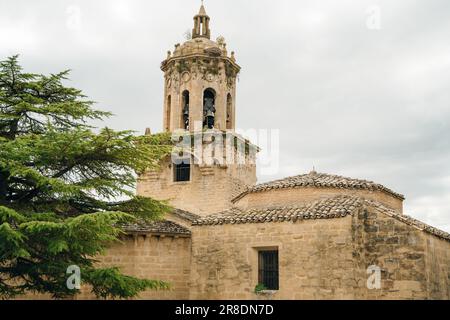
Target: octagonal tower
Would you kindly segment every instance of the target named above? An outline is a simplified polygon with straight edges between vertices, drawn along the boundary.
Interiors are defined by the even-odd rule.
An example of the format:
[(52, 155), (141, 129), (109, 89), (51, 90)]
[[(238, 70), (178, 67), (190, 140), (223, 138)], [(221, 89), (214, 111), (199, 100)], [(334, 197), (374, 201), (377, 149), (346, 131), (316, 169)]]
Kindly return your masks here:
[(164, 114), (163, 119), (164, 131), (172, 133), (173, 141), (190, 141), (186, 145), (189, 152), (172, 155), (161, 162), (160, 169), (149, 171), (140, 175), (137, 189), (138, 195), (151, 197), (158, 200), (168, 200), (172, 206), (200, 215), (206, 215), (225, 210), (232, 206), (231, 200), (248, 188), (256, 183), (256, 167), (255, 160), (258, 149), (247, 140), (235, 133), (236, 106), (235, 102), (236, 92), (236, 79), (240, 69), (234, 58), (234, 53), (228, 54), (224, 38), (220, 37), (215, 41), (211, 41), (210, 19), (202, 5), (199, 12), (194, 18), (194, 25), (191, 38), (184, 43), (175, 45), (175, 52), (169, 52), (166, 59), (161, 63), (161, 68), (164, 73)]
[[(192, 131), (196, 128), (207, 127), (222, 130), (235, 130), (235, 122), (236, 79), (241, 67), (235, 61), (234, 52), (228, 55), (225, 41), (223, 37), (219, 37), (216, 42), (211, 40), (210, 19), (202, 5), (199, 12), (194, 18), (194, 26), (191, 39), (182, 44), (177, 44), (173, 53), (169, 51), (167, 59), (162, 62), (161, 68), (164, 73), (165, 82), (164, 99), (164, 131), (174, 131), (178, 129), (183, 129)], [(207, 123), (207, 117), (213, 117), (214, 122)], [(210, 106), (214, 105), (214, 111)]]

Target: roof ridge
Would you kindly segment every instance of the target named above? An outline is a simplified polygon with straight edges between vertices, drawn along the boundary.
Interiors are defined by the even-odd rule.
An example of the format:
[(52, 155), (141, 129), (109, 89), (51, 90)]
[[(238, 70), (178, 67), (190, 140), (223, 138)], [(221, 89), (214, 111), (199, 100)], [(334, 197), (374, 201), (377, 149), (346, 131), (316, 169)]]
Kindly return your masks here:
[(174, 208), (170, 213), (174, 214), (175, 215), (184, 220), (190, 221), (191, 222), (201, 218), (201, 216), (185, 210), (177, 208)]

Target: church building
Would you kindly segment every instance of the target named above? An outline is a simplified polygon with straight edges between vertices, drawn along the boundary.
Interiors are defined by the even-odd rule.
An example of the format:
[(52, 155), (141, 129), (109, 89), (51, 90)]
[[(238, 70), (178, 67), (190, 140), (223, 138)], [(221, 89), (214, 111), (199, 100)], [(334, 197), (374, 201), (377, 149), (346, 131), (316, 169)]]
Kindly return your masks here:
[[(233, 52), (229, 52), (224, 37), (212, 40), (210, 19), (203, 5), (194, 20), (191, 38), (182, 44), (177, 44), (161, 64), (164, 80), (163, 129), (177, 137), (183, 146), (176, 155), (165, 158), (158, 169), (149, 171), (139, 177), (137, 191), (139, 195), (167, 201), (175, 208), (163, 221), (126, 226), (127, 236), (100, 258), (102, 266), (119, 266), (124, 273), (143, 278), (163, 280), (171, 284), (171, 290), (143, 292), (141, 299), (446, 299), (450, 299), (450, 234), (432, 227), (410, 217), (403, 212), (404, 196), (378, 183), (312, 171), (307, 173), (257, 185), (256, 166), (258, 147), (235, 132), (236, 119), (239, 115), (236, 98), (237, 77), (241, 69)], [(83, 294), (79, 298), (91, 298)]]

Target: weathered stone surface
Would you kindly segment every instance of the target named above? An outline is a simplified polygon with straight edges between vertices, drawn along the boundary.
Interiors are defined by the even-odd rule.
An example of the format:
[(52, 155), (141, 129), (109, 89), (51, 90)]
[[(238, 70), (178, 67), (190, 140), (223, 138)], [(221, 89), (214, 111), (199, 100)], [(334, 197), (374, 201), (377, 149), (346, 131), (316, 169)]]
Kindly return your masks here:
[[(270, 297), (274, 299), (449, 299), (449, 260), (450, 236), (444, 232), (438, 231), (371, 200), (359, 199), (352, 212), (344, 217), (327, 219), (314, 214), (314, 210), (324, 204), (326, 200), (310, 205), (312, 219), (286, 219), (282, 222), (270, 218), (262, 222), (245, 219), (246, 216), (256, 217), (266, 214), (278, 216), (288, 211), (293, 216), (306, 208), (269, 208), (265, 211), (260, 208), (246, 210), (229, 210), (221, 217), (217, 215), (200, 219), (193, 224), (193, 252), (191, 270), (191, 286), (190, 297), (194, 299), (235, 299), (237, 293), (245, 293), (245, 299), (262, 298), (255, 297), (252, 291), (257, 282), (255, 255), (259, 247), (278, 247), (280, 252), (280, 290)], [(366, 270), (371, 264), (381, 268), (381, 289), (369, 290), (366, 285), (368, 275)], [(210, 273), (209, 286), (202, 286), (202, 274)], [(345, 196), (327, 200), (336, 204)], [(381, 225), (393, 228), (373, 228)], [(218, 288), (230, 288), (224, 291)], [(242, 220), (246, 223), (235, 223)], [(215, 269), (215, 273), (208, 272)]]
[[(191, 252), (191, 241), (190, 237), (169, 236), (143, 235), (125, 237), (122, 242), (111, 247), (104, 256), (99, 257), (99, 266), (104, 267), (113, 265), (119, 267), (124, 273), (141, 278), (154, 279), (166, 281), (171, 284), (171, 290), (149, 291), (140, 294), (139, 299), (187, 299), (189, 296), (189, 287), (188, 285), (190, 273)], [(76, 298), (81, 299), (94, 299), (93, 295), (89, 293), (89, 288), (84, 288), (82, 293)]]
[[(170, 157), (163, 161), (158, 172), (158, 180), (147, 179), (147, 175), (140, 176), (137, 187), (137, 193), (141, 196), (151, 197), (158, 200), (167, 200), (175, 207), (194, 214), (203, 216), (225, 210), (231, 207), (231, 199), (246, 189), (249, 185), (253, 185), (256, 181), (256, 167), (253, 160), (249, 156), (245, 161), (245, 165), (240, 165), (237, 161), (233, 164), (226, 166), (215, 165), (211, 167), (209, 175), (203, 175), (200, 164), (193, 164), (191, 168), (191, 178), (189, 182), (174, 182), (174, 171)], [(201, 146), (203, 151), (205, 146)]]

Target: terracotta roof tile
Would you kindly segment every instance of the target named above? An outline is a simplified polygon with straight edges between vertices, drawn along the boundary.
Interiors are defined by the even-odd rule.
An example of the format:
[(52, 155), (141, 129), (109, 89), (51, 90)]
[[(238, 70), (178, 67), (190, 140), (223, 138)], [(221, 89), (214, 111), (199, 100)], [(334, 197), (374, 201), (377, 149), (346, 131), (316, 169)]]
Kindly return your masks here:
[(399, 221), (407, 224), (444, 240), (450, 241), (450, 234), (446, 232), (428, 225), (418, 220), (398, 212), (375, 201), (347, 195), (342, 195), (321, 200), (316, 201), (300, 206), (284, 206), (261, 208), (254, 208), (246, 210), (235, 208), (230, 209), (220, 213), (201, 218), (193, 222), (193, 225), (200, 226), (222, 225), (229, 224), (246, 224), (257, 223), (280, 222), (295, 222), (299, 220), (318, 219), (329, 219), (345, 217), (354, 214), (358, 208), (367, 207), (371, 207)]
[(188, 229), (173, 222), (165, 220), (162, 221), (157, 221), (151, 222), (139, 221), (135, 223), (129, 224), (122, 226), (123, 230), (127, 233), (139, 233), (160, 234), (166, 234), (183, 235), (188, 236), (192, 234)]
[(352, 213), (356, 208), (361, 206), (363, 200), (357, 197), (343, 196), (340, 196), (313, 202), (300, 206), (281, 206), (265, 208), (255, 208), (247, 210), (243, 210), (235, 208), (225, 211), (221, 213), (201, 218), (195, 221), (192, 225), (207, 225), (230, 224), (255, 223), (274, 222), (293, 221), (311, 219), (329, 219), (333, 218), (344, 217)]
[(321, 173), (317, 173), (313, 171), (308, 174), (299, 175), (282, 179), (260, 184), (250, 188), (233, 200), (235, 201), (250, 193), (254, 193), (277, 189), (281, 189), (305, 187), (327, 188), (350, 189), (356, 190), (358, 189), (384, 192), (404, 201), (404, 196), (382, 185), (366, 180), (354, 179), (346, 177)]

